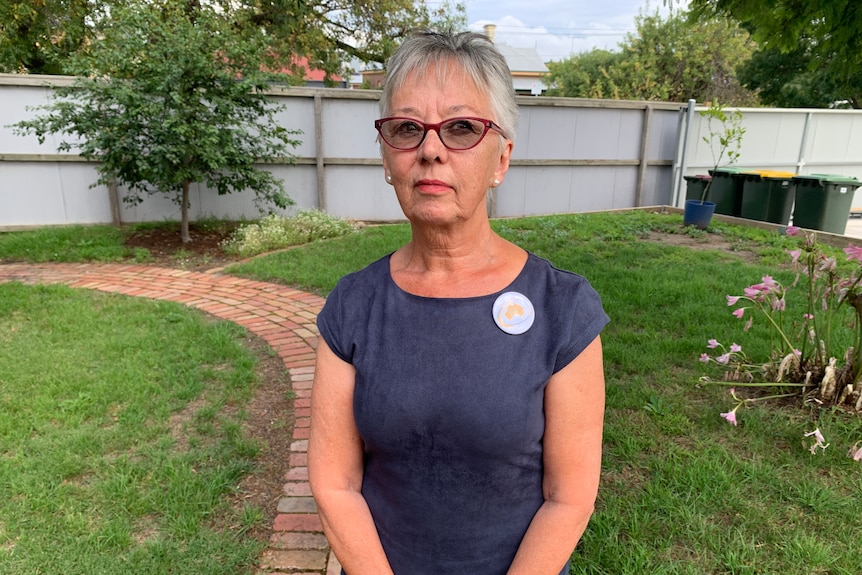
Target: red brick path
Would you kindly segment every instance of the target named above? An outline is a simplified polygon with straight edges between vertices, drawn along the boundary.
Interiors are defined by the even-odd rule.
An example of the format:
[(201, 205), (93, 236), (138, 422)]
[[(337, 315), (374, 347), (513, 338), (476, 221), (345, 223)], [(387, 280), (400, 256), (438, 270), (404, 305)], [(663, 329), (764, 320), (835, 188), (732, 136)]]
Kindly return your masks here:
[(339, 575), (340, 566), (328, 547), (308, 484), (306, 455), (309, 426), (311, 386), (314, 374), (315, 356), (318, 335), (315, 320), (324, 302), (323, 298), (279, 285), (233, 277), (211, 272), (206, 273), (131, 265), (57, 264), (0, 264), (0, 284), (15, 281), (27, 284), (63, 284), (73, 287), (182, 303), (243, 326), (266, 341), (280, 356), (289, 372), (294, 394), (295, 422), (290, 460), (286, 464), (284, 492), (279, 501), (269, 546), (261, 558), (258, 575), (289, 573), (296, 575)]

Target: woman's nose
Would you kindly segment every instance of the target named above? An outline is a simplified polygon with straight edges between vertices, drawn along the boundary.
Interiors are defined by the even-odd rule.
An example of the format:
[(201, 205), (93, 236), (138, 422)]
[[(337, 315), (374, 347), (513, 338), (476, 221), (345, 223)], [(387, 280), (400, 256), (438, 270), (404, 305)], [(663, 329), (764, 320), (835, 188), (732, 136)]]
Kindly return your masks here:
[(428, 130), (419, 148), (421, 156), (427, 160), (431, 161), (437, 158), (447, 150), (446, 146), (443, 143), (437, 130)]

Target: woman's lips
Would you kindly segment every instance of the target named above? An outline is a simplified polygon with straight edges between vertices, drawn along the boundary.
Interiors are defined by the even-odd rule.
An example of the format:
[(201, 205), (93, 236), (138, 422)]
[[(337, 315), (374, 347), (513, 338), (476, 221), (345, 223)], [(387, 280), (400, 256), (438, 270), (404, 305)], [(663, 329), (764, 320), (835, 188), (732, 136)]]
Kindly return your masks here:
[(451, 191), (451, 187), (445, 181), (425, 179), (417, 182), (416, 187), (422, 192), (428, 194), (442, 194)]

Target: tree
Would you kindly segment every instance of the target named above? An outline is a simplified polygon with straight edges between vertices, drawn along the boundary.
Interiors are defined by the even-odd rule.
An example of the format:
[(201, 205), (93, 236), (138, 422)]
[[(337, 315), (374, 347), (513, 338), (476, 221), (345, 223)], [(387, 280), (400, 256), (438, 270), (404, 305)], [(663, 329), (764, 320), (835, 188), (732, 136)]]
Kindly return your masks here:
[(273, 115), (280, 109), (264, 96), (268, 76), (261, 71), (261, 60), (266, 48), (262, 34), (236, 29), (223, 13), (190, 0), (132, 0), (114, 8), (111, 19), (100, 29), (100, 40), (91, 46), (87, 56), (75, 59), (79, 71), (94, 71), (90, 76), (79, 76), (71, 86), (58, 88), (49, 104), (36, 109), (46, 113), (15, 125), (18, 133), (35, 133), (42, 142), (48, 133), (64, 134), (60, 151), (78, 150), (82, 157), (100, 161), (98, 184), (110, 185), (114, 180), (129, 187), (127, 202), (142, 202), (143, 194), (166, 193), (181, 205), (181, 230), (183, 243), (191, 241), (188, 228), (189, 189), (192, 183), (202, 183), (220, 195), (248, 189), (254, 191), (260, 208), (266, 203), (285, 208), (290, 201), (272, 174), (254, 167), (256, 160), (290, 156), (287, 148), (296, 146), (295, 133), (277, 125)]
[(64, 72), (63, 63), (86, 42), (93, 24), (98, 18), (97, 8), (91, 0), (4, 0), (0, 5), (0, 72), (25, 72), (35, 74), (59, 74)]
[(686, 101), (691, 98), (703, 101), (719, 100), (728, 105), (747, 105), (756, 102), (756, 97), (738, 83), (735, 67), (749, 58), (754, 47), (746, 32), (727, 20), (718, 18), (694, 23), (688, 21), (684, 13), (671, 13), (665, 20), (657, 11), (651, 15), (642, 14), (636, 18), (636, 33), (628, 34), (621, 44), (619, 53), (602, 54), (596, 51), (575, 57), (572, 62), (549, 65), (558, 88), (566, 96), (595, 96), (619, 99)]
[[(233, 30), (262, 31), (270, 47), (267, 56), (273, 69), (291, 68), (295, 82), (302, 82), (304, 69), (297, 65), (298, 57), (306, 57), (311, 66), (332, 75), (343, 73), (346, 63), (356, 60), (383, 63), (408, 31), (420, 27), (457, 30), (467, 27), (464, 4), (458, 0), (427, 1), (401, 0), (189, 0), (188, 5), (194, 10), (204, 7), (216, 10), (232, 23)], [(127, 3), (122, 0), (3, 0), (0, 4), (0, 71), (32, 73), (68, 73), (66, 66), (69, 56), (86, 47), (98, 37), (98, 27), (103, 20), (110, 18)]]
[(751, 60), (742, 65), (738, 72), (740, 82), (748, 88), (757, 92), (762, 104), (779, 107), (810, 108), (843, 107), (851, 105), (846, 99), (847, 92), (844, 85), (837, 82), (828, 69), (812, 67), (812, 57), (805, 49), (799, 48), (790, 52), (782, 52), (776, 49), (759, 50), (753, 54)]
[[(238, 19), (265, 29), (273, 45), (273, 54), (298, 54), (306, 56), (312, 66), (329, 74), (343, 73), (344, 63), (356, 60), (366, 63), (374, 62), (383, 63), (411, 30), (422, 27), (426, 28), (459, 30), (466, 28), (466, 14), (463, 2), (456, 0), (445, 0), (432, 2), (409, 0), (219, 0), (227, 11), (232, 11)], [(437, 5), (433, 10), (429, 4)]]
[(629, 34), (621, 46), (624, 57), (610, 70), (610, 75), (619, 89), (622, 98), (633, 99), (683, 101), (693, 98), (700, 101), (720, 100), (727, 105), (743, 105), (751, 103), (756, 99), (739, 84), (735, 71), (737, 65), (750, 57), (754, 47), (746, 32), (730, 21), (718, 18), (690, 24), (684, 13), (671, 13), (666, 20), (657, 12), (649, 16), (640, 15), (636, 20), (637, 34)]
[(612, 68), (620, 58), (621, 54), (601, 49), (594, 49), (559, 62), (548, 62), (547, 66), (550, 72), (548, 80), (551, 86), (546, 95), (591, 98), (618, 98), (618, 91), (608, 74), (608, 70)]
[[(689, 4), (693, 18), (711, 18), (718, 14), (731, 17), (750, 30), (762, 49), (796, 54), (803, 57), (808, 69), (816, 75), (821, 74), (830, 79), (843, 96), (835, 99), (848, 100), (854, 108), (862, 108), (862, 35), (858, 34), (862, 26), (862, 5), (856, 0), (795, 0), (791, 2), (776, 2), (772, 0), (690, 0)], [(798, 75), (782, 76), (788, 83), (797, 81)]]

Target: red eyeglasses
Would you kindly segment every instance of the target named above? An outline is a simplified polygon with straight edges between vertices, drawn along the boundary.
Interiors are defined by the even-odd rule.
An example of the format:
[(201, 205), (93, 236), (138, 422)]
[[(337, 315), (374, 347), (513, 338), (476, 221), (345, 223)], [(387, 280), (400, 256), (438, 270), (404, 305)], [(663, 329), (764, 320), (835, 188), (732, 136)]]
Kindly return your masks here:
[(472, 117), (463, 117), (453, 118), (434, 124), (428, 124), (414, 119), (402, 117), (391, 117), (376, 120), (374, 125), (384, 142), (393, 148), (400, 150), (412, 150), (420, 147), (429, 130), (436, 131), (443, 145), (452, 150), (465, 150), (470, 149), (478, 145), (490, 129), (494, 129), (505, 137), (505, 133), (500, 126), (490, 120)]

